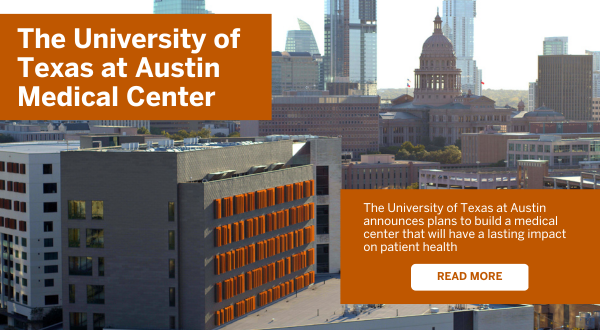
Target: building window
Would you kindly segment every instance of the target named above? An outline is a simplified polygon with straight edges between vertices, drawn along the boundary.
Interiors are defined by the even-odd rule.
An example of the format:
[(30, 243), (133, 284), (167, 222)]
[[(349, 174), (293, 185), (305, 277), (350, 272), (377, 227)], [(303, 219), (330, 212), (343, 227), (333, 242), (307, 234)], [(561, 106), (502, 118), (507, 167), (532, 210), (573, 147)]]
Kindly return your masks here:
[(104, 248), (104, 236), (103, 229), (87, 229), (86, 232), (86, 247), (89, 248)]
[(69, 201), (68, 202), (68, 219), (86, 219), (85, 201), (71, 200)]
[(25, 237), (21, 238), (21, 244), (23, 247), (27, 247), (27, 238), (23, 238)]
[(46, 221), (43, 223), (44, 227), (44, 232), (52, 232), (53, 230), (53, 222), (51, 221)]
[(44, 260), (58, 260), (58, 252), (47, 252), (45, 253), (44, 254)]
[(57, 193), (57, 183), (44, 183), (43, 186), (43, 193), (46, 194), (53, 194)]
[(15, 263), (15, 267), (16, 271), (21, 271), (21, 264), (17, 263)]
[(174, 287), (170, 287), (169, 290), (169, 306), (171, 307), (175, 307), (176, 305), (176, 301), (175, 303), (176, 298), (175, 289)]
[(69, 275), (84, 276), (92, 276), (92, 257), (69, 257)]
[[(104, 214), (103, 201), (92, 201), (92, 219), (97, 220), (103, 220), (104, 216), (102, 215)], [(85, 216), (85, 210), (84, 212), (84, 218)]]
[(46, 265), (48, 266), (44, 266), (44, 273), (58, 273), (58, 265)]
[(69, 291), (69, 303), (75, 303), (75, 286), (74, 284), (70, 284), (68, 285)]
[(43, 164), (43, 174), (52, 174), (52, 164)]
[(320, 273), (329, 273), (329, 244), (318, 244), (317, 247), (317, 272)]
[(93, 313), (93, 330), (103, 330), (105, 327), (105, 314), (99, 313)]
[(175, 250), (175, 231), (171, 230), (169, 230), (168, 233), (168, 249), (171, 250)]
[(54, 279), (45, 279), (45, 287), (54, 287)]
[(104, 257), (98, 257), (98, 276), (104, 276), (105, 266), (105, 262)]
[(56, 213), (58, 209), (57, 204), (57, 202), (45, 202), (43, 205), (44, 214), (45, 213)]
[(22, 302), (24, 305), (28, 305), (28, 296), (24, 294), (22, 296)]
[(169, 259), (169, 278), (175, 278), (175, 259)]
[(104, 285), (87, 285), (87, 303), (90, 304), (104, 304), (105, 300)]
[[(23, 251), (22, 253), (22, 257), (20, 257), (24, 260), (27, 260), (28, 254), (27, 256), (27, 252)], [(24, 267), (26, 267), (25, 265)]]
[(48, 295), (46, 296), (45, 297), (45, 305), (58, 305), (59, 303), (59, 296), (57, 295)]
[(317, 166), (316, 169), (316, 194), (319, 195), (329, 195), (329, 177), (328, 166)]
[(23, 287), (27, 287), (28, 286), (28, 282), (27, 278), (22, 278), (22, 283), (21, 283)]
[(316, 215), (317, 225), (317, 234), (329, 234), (329, 205), (317, 205)]
[(175, 203), (173, 202), (168, 202), (168, 221), (173, 222), (171, 221), (175, 221)]
[(176, 327), (176, 320), (175, 316), (169, 316), (169, 329), (175, 329)]
[(53, 247), (53, 238), (45, 238), (44, 241), (44, 247)]
[(79, 248), (80, 246), (80, 229), (74, 228), (69, 228), (68, 231), (68, 247)]
[(71, 312), (70, 314), (69, 312), (70, 324), (70, 329), (73, 330), (87, 330), (87, 313), (83, 312)]

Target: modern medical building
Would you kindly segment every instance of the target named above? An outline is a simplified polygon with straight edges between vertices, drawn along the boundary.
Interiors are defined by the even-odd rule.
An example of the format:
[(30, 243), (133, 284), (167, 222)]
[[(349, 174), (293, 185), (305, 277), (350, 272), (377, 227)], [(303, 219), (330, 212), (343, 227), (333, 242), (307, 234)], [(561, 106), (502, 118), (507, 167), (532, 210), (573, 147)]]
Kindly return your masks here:
[[(315, 280), (316, 270), (339, 273), (339, 200), (341, 180), (341, 139), (331, 138), (277, 136), (236, 142), (199, 142), (195, 138), (176, 143), (170, 140), (148, 145), (126, 144), (119, 147), (73, 151), (61, 154), (62, 195), (59, 208), (62, 212), (63, 286), (63, 307), (64, 329), (74, 330), (110, 328), (165, 329), (213, 329), (311, 285)], [(315, 235), (316, 210), (327, 207), (328, 235)]]
[(2, 248), (1, 260), (2, 264), (1, 272), (2, 280), (0, 302), (0, 314), (8, 316), (8, 325), (21, 329), (33, 326), (34, 312), (41, 310), (45, 314), (62, 304), (61, 237), (61, 210), (58, 206), (60, 202), (61, 194), (60, 152), (68, 149), (78, 149), (80, 144), (71, 142), (48, 141), (44, 142), (10, 143), (0, 144), (0, 237)]

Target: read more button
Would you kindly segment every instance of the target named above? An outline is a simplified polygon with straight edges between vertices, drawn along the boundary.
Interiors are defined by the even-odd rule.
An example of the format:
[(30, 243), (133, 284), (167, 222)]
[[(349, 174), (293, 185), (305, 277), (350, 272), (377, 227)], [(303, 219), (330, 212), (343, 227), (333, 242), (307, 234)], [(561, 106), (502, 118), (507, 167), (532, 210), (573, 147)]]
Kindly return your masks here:
[(414, 291), (526, 291), (529, 287), (529, 267), (525, 264), (414, 264), (411, 268), (411, 286)]

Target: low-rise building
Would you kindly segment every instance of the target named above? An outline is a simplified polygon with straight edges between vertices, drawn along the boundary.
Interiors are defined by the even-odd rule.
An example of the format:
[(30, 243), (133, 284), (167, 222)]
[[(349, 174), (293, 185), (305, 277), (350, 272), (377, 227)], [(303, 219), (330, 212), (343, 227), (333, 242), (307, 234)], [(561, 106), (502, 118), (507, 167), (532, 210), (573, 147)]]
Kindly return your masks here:
[(15, 122), (11, 123), (6, 123), (2, 126), (0, 130), (0, 134), (1, 134), (13, 137), (15, 142), (45, 141), (57, 141), (64, 140), (66, 135), (64, 132), (53, 131), (51, 132), (46, 131), (42, 131), (42, 127), (37, 124), (21, 124)]
[(544, 135), (537, 139), (529, 139), (507, 140), (507, 158), (509, 167), (516, 167), (518, 160), (548, 160), (551, 167), (572, 166), (579, 166), (580, 162), (591, 161), (600, 161), (600, 138), (565, 138), (555, 135)]
[(419, 171), (419, 188), (422, 189), (518, 189), (518, 183), (516, 171), (505, 168), (482, 168), (478, 169), (450, 170), (428, 169), (423, 169)]
[(373, 155), (361, 155), (361, 162), (348, 162), (343, 164), (343, 189), (404, 189), (418, 181), (419, 169), (438, 169), (441, 165), (436, 162), (406, 161), (395, 161), (395, 155), (375, 154)]

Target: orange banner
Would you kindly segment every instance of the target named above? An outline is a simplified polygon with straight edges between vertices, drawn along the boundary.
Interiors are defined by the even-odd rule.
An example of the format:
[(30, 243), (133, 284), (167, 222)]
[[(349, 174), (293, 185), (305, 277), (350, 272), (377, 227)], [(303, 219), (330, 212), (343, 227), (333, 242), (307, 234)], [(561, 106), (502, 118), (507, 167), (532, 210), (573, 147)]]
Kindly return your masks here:
[(271, 120), (271, 15), (6, 15), (0, 15), (0, 27), (3, 37), (3, 44), (0, 60), (3, 65), (0, 81), (0, 97), (3, 102), (1, 119), (28, 120), (47, 120), (59, 118), (71, 120)]
[(600, 293), (594, 285), (599, 268), (590, 253), (596, 251), (600, 227), (593, 204), (600, 196), (595, 190), (470, 190), (466, 191), (440, 190), (342, 190), (341, 219), (341, 264), (343, 271), (341, 286), (341, 303), (346, 304), (378, 304), (485, 303), (505, 304), (518, 303), (538, 304), (561, 303), (593, 304)]

